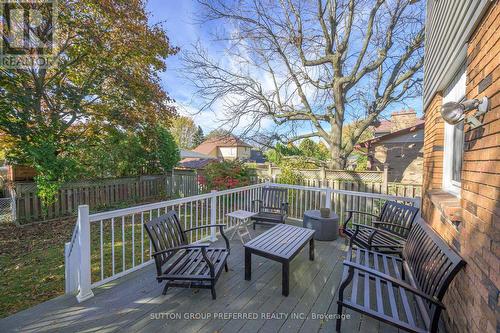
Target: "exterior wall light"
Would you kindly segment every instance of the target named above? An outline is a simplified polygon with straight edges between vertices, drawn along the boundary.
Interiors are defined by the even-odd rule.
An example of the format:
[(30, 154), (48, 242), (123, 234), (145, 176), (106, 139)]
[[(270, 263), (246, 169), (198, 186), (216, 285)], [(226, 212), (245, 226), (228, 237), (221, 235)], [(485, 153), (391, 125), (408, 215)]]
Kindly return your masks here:
[[(483, 124), (477, 118), (484, 114), (488, 111), (489, 103), (487, 96), (481, 100), (476, 99), (470, 100), (466, 100), (462, 102), (448, 102), (443, 105), (441, 109), (441, 114), (444, 120), (448, 123), (452, 125), (456, 125), (457, 124), (466, 118), (466, 121), (470, 124), (472, 128), (477, 128)], [(465, 112), (475, 109), (479, 110), (475, 114), (471, 116), (465, 116)]]

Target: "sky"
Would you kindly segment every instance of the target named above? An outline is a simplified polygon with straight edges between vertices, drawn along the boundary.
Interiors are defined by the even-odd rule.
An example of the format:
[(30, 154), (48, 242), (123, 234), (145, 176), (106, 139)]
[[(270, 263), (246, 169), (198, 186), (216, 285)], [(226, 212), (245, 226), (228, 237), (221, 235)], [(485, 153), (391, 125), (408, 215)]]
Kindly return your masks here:
[[(190, 49), (194, 43), (200, 42), (208, 49), (210, 53), (222, 53), (222, 48), (212, 44), (209, 32), (214, 27), (202, 27), (196, 22), (197, 12), (197, 5), (196, 1), (186, 0), (149, 0), (147, 4), (147, 9), (150, 13), (150, 23), (153, 24), (161, 23), (165, 30), (173, 46), (179, 47), (181, 51)], [(172, 98), (177, 101), (179, 113), (191, 116), (197, 124), (201, 126), (206, 134), (219, 126), (213, 113), (208, 111), (201, 113), (197, 113), (202, 101), (195, 96), (193, 86), (182, 76), (182, 64), (180, 54), (168, 57), (166, 61), (167, 66), (167, 70), (160, 74), (164, 88)]]
[[(199, 42), (205, 47), (210, 55), (225, 58), (224, 46), (212, 40), (211, 34), (217, 27), (212, 23), (201, 26), (197, 21), (199, 6), (195, 0), (148, 0), (147, 9), (150, 14), (150, 24), (161, 23), (171, 41), (172, 45), (180, 47), (181, 51), (191, 49), (193, 44)], [(222, 117), (222, 110), (205, 111), (201, 113), (197, 112), (202, 104), (202, 99), (194, 93), (194, 89), (189, 81), (182, 76), (182, 64), (180, 54), (168, 57), (166, 61), (167, 68), (165, 72), (160, 73), (163, 87), (176, 102), (180, 114), (192, 116), (197, 125), (201, 126), (205, 133), (220, 127)], [(406, 102), (422, 116), (422, 103), (420, 98)], [(402, 108), (397, 106), (388, 110), (387, 115)], [(273, 122), (269, 121), (264, 127), (271, 127)], [(306, 127), (303, 131), (309, 131)]]

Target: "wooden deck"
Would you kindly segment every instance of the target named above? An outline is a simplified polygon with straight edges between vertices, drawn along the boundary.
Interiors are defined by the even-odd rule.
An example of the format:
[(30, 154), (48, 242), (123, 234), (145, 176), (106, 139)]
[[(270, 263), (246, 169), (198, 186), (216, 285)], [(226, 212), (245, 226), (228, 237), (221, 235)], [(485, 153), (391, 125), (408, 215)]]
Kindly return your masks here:
[[(252, 256), (252, 281), (244, 281), (244, 252), (241, 243), (236, 239), (231, 242), (232, 251), (228, 260), (229, 272), (223, 272), (216, 286), (217, 300), (211, 300), (210, 290), (170, 288), (165, 296), (161, 295), (162, 286), (155, 281), (154, 264), (94, 290), (95, 297), (79, 304), (73, 296), (65, 295), (0, 320), (0, 332), (46, 332), (50, 331), (67, 332), (106, 332), (117, 331), (140, 332), (306, 332), (335, 332), (335, 320), (327, 317), (336, 314), (336, 293), (341, 277), (343, 261), (345, 257), (345, 247), (343, 238), (333, 242), (315, 241), (315, 261), (310, 261), (307, 247), (290, 263), (290, 293), (288, 297), (281, 296), (281, 264), (258, 256)], [(350, 318), (343, 321), (342, 332), (398, 332), (396, 328), (347, 310)], [(268, 229), (264, 226), (258, 226), (256, 231), (250, 231), (254, 236)]]

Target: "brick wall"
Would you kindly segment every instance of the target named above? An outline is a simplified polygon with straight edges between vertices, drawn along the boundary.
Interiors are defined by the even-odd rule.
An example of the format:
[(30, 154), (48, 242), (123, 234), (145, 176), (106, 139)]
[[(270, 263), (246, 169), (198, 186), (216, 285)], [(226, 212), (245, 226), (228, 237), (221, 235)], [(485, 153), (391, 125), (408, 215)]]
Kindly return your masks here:
[(412, 110), (403, 110), (405, 111), (395, 112), (391, 114), (391, 124), (392, 122), (391, 132), (393, 132), (410, 127), (416, 124), (418, 119), (417, 120), (417, 116), (416, 111)]
[(447, 309), (443, 318), (450, 332), (500, 332), (499, 298), (500, 278), (500, 8), (499, 1), (494, 1), (473, 34), (468, 44), (467, 57), (467, 98), (481, 98), (486, 95), (490, 100), (490, 111), (480, 119), (484, 125), (476, 129), (471, 129), (469, 125), (465, 125), (465, 141), (462, 177), (461, 199), (441, 192), (444, 130), (443, 122), (439, 114), (442, 98), (440, 93), (435, 95), (425, 114), (424, 175), (423, 217), (447, 242), (461, 254), (467, 263), (466, 267), (454, 280), (445, 298)]

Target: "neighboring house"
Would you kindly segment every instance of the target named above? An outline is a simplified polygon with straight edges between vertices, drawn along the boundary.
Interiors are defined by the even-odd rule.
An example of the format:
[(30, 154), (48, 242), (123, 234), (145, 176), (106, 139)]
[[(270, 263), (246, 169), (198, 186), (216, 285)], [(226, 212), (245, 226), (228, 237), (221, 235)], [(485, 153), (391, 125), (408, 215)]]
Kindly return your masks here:
[(424, 120), (417, 118), (416, 112), (412, 110), (396, 112), (391, 115), (391, 120), (382, 121), (378, 126), (374, 127), (374, 138), (360, 143), (357, 148), (363, 150), (368, 156), (368, 169), (382, 171), (387, 164), (388, 169), (388, 180), (392, 182), (397, 182), (409, 184), (422, 184), (423, 156), (424, 128)]
[(178, 167), (182, 169), (189, 169), (198, 170), (203, 169), (209, 164), (218, 161), (218, 157), (213, 157), (205, 154), (193, 151), (181, 149), (180, 152), (181, 160), (179, 163)]
[[(197, 170), (204, 169), (209, 164), (218, 160), (233, 160), (237, 159), (242, 160), (251, 160), (251, 151), (252, 147), (240, 139), (232, 135), (222, 137), (210, 138), (206, 140), (191, 152), (190, 153), (194, 156), (183, 159), (179, 162), (179, 167), (187, 169), (193, 169)], [(196, 158), (196, 154), (202, 155)]]
[(251, 157), (247, 160), (250, 162), (259, 163), (264, 163), (266, 162), (266, 158), (262, 151), (257, 149), (251, 149), (250, 156)]
[(214, 157), (219, 158), (226, 160), (232, 160), (236, 159), (245, 160), (249, 159), (251, 155), (251, 146), (240, 139), (232, 135), (227, 136), (211, 138), (204, 141), (204, 142), (194, 149), (194, 151), (200, 153)]
[(373, 127), (374, 137), (378, 137), (383, 136), (415, 125), (425, 122), (421, 119), (417, 118), (417, 114), (415, 110), (411, 109), (407, 110), (404, 110), (397, 112), (392, 113), (390, 120), (384, 120), (380, 121), (378, 125)]
[[(423, 219), (465, 259), (466, 265), (454, 280), (445, 298), (445, 323), (449, 332), (476, 332), (489, 333), (500, 332), (499, 292), (500, 286), (500, 6), (499, 1), (483, 0), (455, 1), (427, 0), (423, 100), (425, 115), (423, 203), (422, 212)], [(470, 124), (462, 122), (454, 126), (444, 122), (440, 112), (443, 104), (449, 102), (460, 102), (466, 99), (481, 99), (486, 96), (490, 103), (489, 111), (479, 118), (482, 125), (474, 129)], [(467, 116), (473, 115), (477, 110), (467, 111)]]

